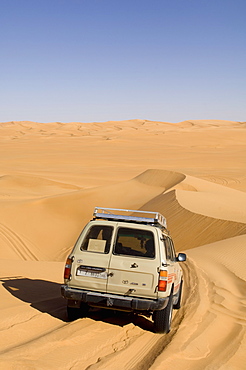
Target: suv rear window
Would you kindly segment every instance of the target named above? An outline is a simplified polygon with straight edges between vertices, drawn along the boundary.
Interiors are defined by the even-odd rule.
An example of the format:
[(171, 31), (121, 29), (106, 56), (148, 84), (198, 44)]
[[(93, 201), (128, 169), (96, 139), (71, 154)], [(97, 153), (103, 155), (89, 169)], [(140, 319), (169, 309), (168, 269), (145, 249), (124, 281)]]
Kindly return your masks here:
[(152, 232), (146, 230), (126, 228), (119, 228), (118, 230), (115, 248), (114, 250), (114, 254), (124, 255), (135, 256), (150, 258), (154, 258), (155, 254), (154, 237)]
[(88, 231), (85, 238), (84, 238), (81, 246), (80, 249), (92, 252), (103, 253), (109, 253), (112, 235), (113, 228), (111, 226), (97, 225), (93, 225)]

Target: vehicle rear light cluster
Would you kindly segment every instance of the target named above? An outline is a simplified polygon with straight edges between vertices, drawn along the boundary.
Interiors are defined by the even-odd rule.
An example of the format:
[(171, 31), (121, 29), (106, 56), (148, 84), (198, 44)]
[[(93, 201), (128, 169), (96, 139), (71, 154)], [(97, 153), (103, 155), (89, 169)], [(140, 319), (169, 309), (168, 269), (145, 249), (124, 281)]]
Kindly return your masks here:
[(167, 287), (168, 272), (165, 270), (161, 270), (159, 274), (159, 280), (158, 287), (158, 291), (162, 291), (165, 292)]
[(71, 270), (72, 264), (73, 259), (71, 258), (67, 258), (64, 271), (64, 279), (69, 279), (71, 274)]

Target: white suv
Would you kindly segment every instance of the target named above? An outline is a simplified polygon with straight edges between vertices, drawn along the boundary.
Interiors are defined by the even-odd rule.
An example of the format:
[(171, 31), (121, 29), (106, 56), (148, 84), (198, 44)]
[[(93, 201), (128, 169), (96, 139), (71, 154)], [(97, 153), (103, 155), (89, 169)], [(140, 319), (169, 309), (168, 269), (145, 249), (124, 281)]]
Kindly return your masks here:
[(159, 333), (168, 333), (170, 330), (173, 308), (180, 308), (183, 279), (182, 271), (178, 262), (186, 261), (186, 255), (180, 252), (176, 258), (173, 242), (166, 228), (166, 220), (160, 213), (152, 212), (95, 207), (94, 218), (84, 228), (66, 262), (64, 274), (64, 284), (61, 288), (63, 297), (67, 299), (67, 308), (68, 318), (72, 320), (86, 315), (90, 306), (141, 313), (152, 317), (155, 331)]

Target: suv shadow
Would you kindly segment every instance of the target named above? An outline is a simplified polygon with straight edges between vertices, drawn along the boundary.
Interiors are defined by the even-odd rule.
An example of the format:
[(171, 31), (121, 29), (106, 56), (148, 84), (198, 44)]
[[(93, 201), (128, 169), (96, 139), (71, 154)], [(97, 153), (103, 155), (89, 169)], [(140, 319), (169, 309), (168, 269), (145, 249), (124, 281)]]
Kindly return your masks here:
[[(10, 277), (6, 277), (0, 278), (0, 281), (5, 289), (15, 297), (24, 302), (30, 303), (31, 307), (36, 309), (43, 313), (46, 313), (65, 322), (68, 322), (66, 311), (66, 300), (61, 295), (61, 284), (45, 280), (35, 279), (31, 279), (20, 276)], [(153, 326), (152, 322), (143, 316), (133, 314), (120, 311), (116, 311), (101, 309), (91, 308), (87, 316), (93, 320), (106, 322), (110, 324), (120, 326), (122, 327), (130, 323), (132, 323), (147, 331), (153, 331)]]
[(31, 307), (32, 307), (40, 311), (40, 312), (47, 313), (56, 318), (66, 321), (66, 304), (65, 300), (61, 297), (60, 288), (60, 284), (49, 281), (44, 280), (34, 279), (25, 278), (20, 276), (14, 277), (8, 277), (0, 278), (0, 280), (2, 283), (3, 287), (15, 297), (25, 302), (30, 303)]

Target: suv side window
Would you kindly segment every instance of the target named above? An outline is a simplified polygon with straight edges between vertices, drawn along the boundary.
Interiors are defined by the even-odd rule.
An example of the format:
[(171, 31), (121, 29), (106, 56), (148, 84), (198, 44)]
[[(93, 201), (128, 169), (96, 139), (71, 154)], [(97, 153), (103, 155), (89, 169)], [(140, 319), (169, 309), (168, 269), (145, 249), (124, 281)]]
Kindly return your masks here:
[(172, 241), (169, 237), (165, 237), (164, 244), (165, 242), (166, 258), (168, 260), (175, 261), (175, 255)]
[(176, 254), (173, 242), (171, 238), (169, 239), (170, 241), (171, 246), (173, 257), (173, 261), (176, 261)]
[(150, 258), (155, 258), (155, 251), (154, 236), (152, 232), (147, 230), (136, 229), (128, 228), (119, 228), (118, 230), (115, 247), (114, 254), (124, 255), (129, 256), (136, 256)]
[(112, 237), (113, 227), (109, 226), (99, 225), (93, 225), (88, 231), (81, 245), (80, 249), (92, 252), (103, 253), (109, 253), (111, 241)]

